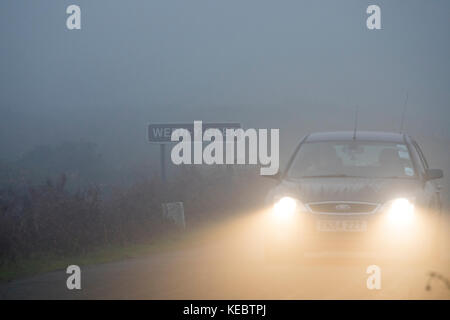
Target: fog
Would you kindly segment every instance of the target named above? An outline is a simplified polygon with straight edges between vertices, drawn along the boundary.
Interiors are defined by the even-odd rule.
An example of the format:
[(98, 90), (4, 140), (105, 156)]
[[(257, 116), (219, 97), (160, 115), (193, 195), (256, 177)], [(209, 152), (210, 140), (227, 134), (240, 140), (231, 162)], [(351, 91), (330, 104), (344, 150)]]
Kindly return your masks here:
[[(5, 0), (0, 3), (0, 115), (0, 160), (14, 161), (39, 145), (56, 145), (64, 141), (88, 141), (96, 144), (104, 160), (117, 169), (148, 166), (149, 170), (158, 170), (158, 147), (146, 142), (146, 126), (149, 122), (212, 121), (236, 121), (247, 127), (280, 129), (281, 163), (285, 162), (298, 140), (307, 132), (352, 129), (355, 109), (359, 105), (359, 129), (398, 131), (407, 91), (409, 96), (404, 129), (422, 143), (432, 165), (448, 166), (450, 79), (449, 3), (445, 1), (282, 1), (208, 1), (204, 0), (144, 1), (22, 1)], [(67, 5), (74, 3), (81, 7), (82, 30), (68, 31), (65, 25)], [(366, 28), (366, 7), (376, 2), (381, 8), (382, 30), (371, 31)]]
[[(0, 299), (29, 298), (164, 299), (449, 299), (448, 272), (450, 268), (450, 0), (282, 0), (33, 0), (0, 0)], [(169, 158), (170, 145), (166, 147), (167, 181), (161, 173), (159, 144), (148, 142), (147, 129), (149, 123), (238, 122), (245, 128), (280, 130), (280, 168), (281, 172), (302, 137), (311, 132), (353, 130), (357, 113), (357, 130), (400, 131), (410, 134), (420, 144), (431, 168), (444, 170), (444, 178), (420, 185), (418, 179), (374, 178), (333, 176), (293, 184), (296, 191), (292, 194), (286, 181), (262, 178), (258, 165), (174, 165)], [(71, 290), (66, 265), (83, 267), (83, 290)], [(66, 25), (68, 5), (81, 7), (81, 30), (69, 30)], [(368, 5), (381, 7), (381, 30), (369, 30), (366, 25)], [(383, 267), (383, 291), (371, 290), (367, 266)], [(313, 200), (302, 198), (310, 190), (317, 191), (328, 210), (312, 211)], [(321, 246), (308, 245), (308, 228), (321, 235)], [(271, 263), (277, 255), (289, 257), (300, 258), (298, 264)], [(401, 221), (403, 229), (387, 229), (392, 217)], [(373, 251), (358, 257), (340, 250), (344, 249)], [(442, 172), (429, 170), (422, 178), (439, 178)], [(376, 247), (363, 248), (368, 233)], [(397, 155), (404, 160), (405, 150), (400, 148)], [(376, 234), (365, 232), (380, 225)], [(374, 195), (375, 200), (365, 199), (367, 194)], [(408, 165), (403, 173), (414, 172)]]

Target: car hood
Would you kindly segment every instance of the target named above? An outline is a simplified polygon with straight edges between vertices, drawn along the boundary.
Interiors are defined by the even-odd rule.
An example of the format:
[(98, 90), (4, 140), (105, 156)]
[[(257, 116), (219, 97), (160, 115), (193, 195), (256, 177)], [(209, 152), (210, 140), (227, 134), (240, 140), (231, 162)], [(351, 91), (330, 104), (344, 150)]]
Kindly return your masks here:
[(420, 188), (420, 182), (415, 179), (383, 179), (361, 178), (306, 178), (297, 180), (283, 180), (272, 192), (272, 196), (285, 194), (296, 197), (304, 203), (327, 201), (356, 201), (378, 203), (384, 203), (398, 197), (414, 197)]

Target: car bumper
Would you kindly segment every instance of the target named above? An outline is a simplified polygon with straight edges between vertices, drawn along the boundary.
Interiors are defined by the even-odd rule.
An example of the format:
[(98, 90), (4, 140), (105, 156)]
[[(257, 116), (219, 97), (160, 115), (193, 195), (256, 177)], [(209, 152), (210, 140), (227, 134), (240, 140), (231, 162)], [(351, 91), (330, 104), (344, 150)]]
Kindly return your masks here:
[[(292, 216), (289, 220), (279, 221), (273, 217), (269, 218), (268, 228), (266, 234), (266, 243), (269, 242), (272, 247), (294, 250), (299, 249), (307, 250), (346, 251), (366, 251), (410, 253), (422, 247), (427, 242), (429, 231), (424, 227), (426, 223), (421, 214), (417, 213), (414, 222), (407, 225), (391, 226), (383, 213), (366, 215), (357, 215), (347, 214), (337, 215), (302, 213)], [(323, 228), (324, 222), (334, 226), (337, 222), (337, 227)], [(345, 227), (339, 227), (342, 223)]]

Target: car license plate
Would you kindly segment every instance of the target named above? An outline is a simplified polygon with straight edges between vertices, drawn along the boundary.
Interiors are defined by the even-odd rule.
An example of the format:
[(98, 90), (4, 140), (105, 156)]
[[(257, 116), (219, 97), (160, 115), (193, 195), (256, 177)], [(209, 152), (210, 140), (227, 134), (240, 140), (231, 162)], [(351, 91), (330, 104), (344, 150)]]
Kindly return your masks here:
[(325, 220), (321, 220), (317, 221), (317, 225), (316, 226), (318, 231), (325, 232), (365, 232), (367, 229), (367, 221), (363, 220), (338, 220), (329, 219)]

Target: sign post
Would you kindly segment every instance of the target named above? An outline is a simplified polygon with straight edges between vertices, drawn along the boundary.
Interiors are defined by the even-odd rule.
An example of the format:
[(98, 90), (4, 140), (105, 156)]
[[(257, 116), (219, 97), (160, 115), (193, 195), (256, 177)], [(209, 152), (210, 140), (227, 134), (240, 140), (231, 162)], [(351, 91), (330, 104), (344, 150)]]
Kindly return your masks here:
[[(193, 137), (194, 131), (194, 123), (168, 123), (166, 124), (148, 124), (148, 140), (152, 143), (156, 143), (160, 145), (161, 178), (164, 184), (167, 180), (166, 170), (165, 149), (165, 144), (172, 143), (171, 138), (172, 132), (178, 129), (184, 129), (188, 130)], [(215, 128), (221, 130), (224, 134), (227, 129), (241, 129), (241, 123), (203, 123), (202, 126), (203, 132), (209, 129)]]
[(166, 144), (162, 143), (160, 145), (160, 156), (161, 174), (161, 179), (164, 184), (165, 184), (167, 180), (166, 176), (166, 172), (165, 155), (165, 145)]

